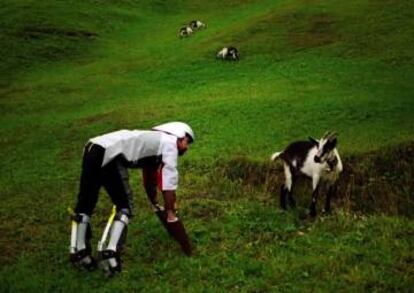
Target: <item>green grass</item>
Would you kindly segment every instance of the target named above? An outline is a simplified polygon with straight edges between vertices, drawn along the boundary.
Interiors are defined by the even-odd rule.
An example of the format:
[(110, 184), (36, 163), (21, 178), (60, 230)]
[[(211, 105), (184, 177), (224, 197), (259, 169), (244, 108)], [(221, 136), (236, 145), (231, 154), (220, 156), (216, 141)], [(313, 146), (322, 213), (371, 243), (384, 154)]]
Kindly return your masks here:
[[(413, 287), (413, 220), (409, 215), (413, 205), (407, 204), (403, 213), (386, 206), (392, 195), (404, 198), (403, 204), (412, 202), (411, 169), (409, 155), (413, 140), (414, 78), (412, 41), (414, 37), (414, 5), (409, 1), (370, 0), (345, 2), (321, 0), (233, 1), (81, 1), (4, 1), (0, 10), (0, 126), (0, 209), (1, 291), (149, 290), (154, 291), (295, 291), (319, 289), (325, 291), (407, 291)], [(181, 180), (179, 194), (182, 216), (197, 250), (196, 257), (185, 259), (149, 211), (137, 172), (131, 171), (137, 215), (131, 225), (128, 249), (125, 256), (125, 272), (114, 280), (104, 281), (101, 272), (85, 275), (72, 270), (67, 261), (69, 224), (66, 208), (75, 204), (82, 148), (88, 138), (119, 128), (144, 129), (169, 120), (183, 120), (192, 125), (198, 139), (180, 163)], [(261, 178), (261, 167), (276, 174), (280, 183), (280, 170), (266, 166), (270, 153), (281, 149), (293, 140), (322, 135), (328, 128), (339, 131), (339, 150), (349, 167), (342, 193), (349, 195), (354, 205), (339, 200), (334, 215), (309, 223), (294, 212), (278, 214), (276, 194), (278, 187), (266, 188), (246, 182), (249, 176)], [(208, 28), (186, 39), (177, 39), (177, 29), (186, 22), (196, 18), (207, 23)], [(111, 206), (103, 192), (94, 217), (95, 241), (101, 232)], [(215, 61), (215, 52), (226, 44), (240, 48), (241, 61), (237, 63)], [(244, 160), (238, 178), (216, 177)], [(392, 168), (381, 184), (372, 186), (362, 180), (366, 177), (381, 178), (386, 165)], [(367, 206), (377, 191), (382, 194), (371, 209), (348, 208), (357, 205)], [(354, 189), (346, 189), (353, 177), (362, 178)], [(403, 154), (393, 150), (408, 144)]]

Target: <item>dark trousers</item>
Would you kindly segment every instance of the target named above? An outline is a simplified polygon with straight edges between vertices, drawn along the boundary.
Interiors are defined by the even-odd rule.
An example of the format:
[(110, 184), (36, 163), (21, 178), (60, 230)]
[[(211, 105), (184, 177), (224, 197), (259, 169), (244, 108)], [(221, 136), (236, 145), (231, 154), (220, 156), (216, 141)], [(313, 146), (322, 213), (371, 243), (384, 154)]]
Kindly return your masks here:
[(84, 151), (81, 176), (80, 181), (80, 191), (79, 191), (77, 204), (75, 210), (76, 213), (84, 213), (91, 216), (98, 200), (99, 192), (102, 185), (109, 195), (117, 210), (126, 209), (132, 217), (132, 191), (129, 184), (129, 174), (124, 161), (121, 156), (115, 158), (103, 167), (102, 165), (105, 149), (98, 145), (89, 143), (85, 146)]

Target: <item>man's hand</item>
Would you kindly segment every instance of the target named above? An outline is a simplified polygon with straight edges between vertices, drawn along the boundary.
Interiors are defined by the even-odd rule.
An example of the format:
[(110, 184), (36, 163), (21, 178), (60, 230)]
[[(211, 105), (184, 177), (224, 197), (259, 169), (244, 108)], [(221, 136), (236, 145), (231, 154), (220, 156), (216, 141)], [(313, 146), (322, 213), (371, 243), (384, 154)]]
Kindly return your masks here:
[(167, 222), (170, 223), (178, 221), (178, 219), (175, 212), (173, 211), (167, 211)]

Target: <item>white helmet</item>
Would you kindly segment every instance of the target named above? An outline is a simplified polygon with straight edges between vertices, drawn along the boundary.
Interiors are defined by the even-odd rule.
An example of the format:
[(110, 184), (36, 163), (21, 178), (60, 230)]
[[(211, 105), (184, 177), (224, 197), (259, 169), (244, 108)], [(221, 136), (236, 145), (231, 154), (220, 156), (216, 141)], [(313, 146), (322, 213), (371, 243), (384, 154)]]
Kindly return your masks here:
[(189, 125), (185, 123), (181, 122), (171, 122), (163, 124), (153, 127), (152, 130), (154, 130), (161, 131), (175, 136), (179, 138), (184, 138), (187, 134), (194, 142), (195, 138), (193, 131)]

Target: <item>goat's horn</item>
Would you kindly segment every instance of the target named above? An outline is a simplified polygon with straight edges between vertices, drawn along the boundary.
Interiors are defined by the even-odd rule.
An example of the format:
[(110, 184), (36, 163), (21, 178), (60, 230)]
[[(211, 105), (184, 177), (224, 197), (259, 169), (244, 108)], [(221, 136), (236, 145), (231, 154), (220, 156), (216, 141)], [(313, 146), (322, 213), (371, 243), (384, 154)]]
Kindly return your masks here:
[(331, 132), (330, 133), (328, 137), (327, 136), (328, 139), (332, 139), (336, 137), (337, 136), (337, 132), (333, 131)]
[(330, 131), (326, 131), (322, 137), (323, 138), (327, 138), (330, 134), (331, 132)]

